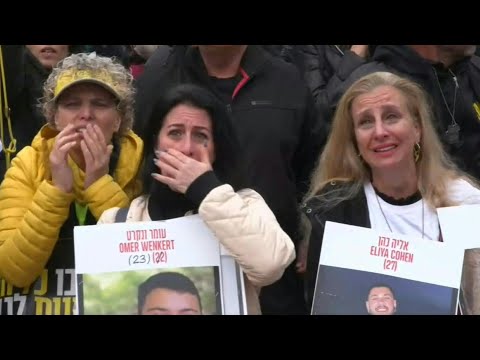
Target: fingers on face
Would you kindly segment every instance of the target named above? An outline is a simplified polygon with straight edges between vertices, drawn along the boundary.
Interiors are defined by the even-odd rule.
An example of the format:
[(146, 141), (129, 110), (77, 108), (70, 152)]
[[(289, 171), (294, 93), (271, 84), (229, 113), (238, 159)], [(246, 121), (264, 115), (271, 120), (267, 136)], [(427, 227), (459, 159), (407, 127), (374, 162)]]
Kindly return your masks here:
[(59, 152), (65, 155), (64, 156), (65, 158), (67, 154), (77, 143), (77, 141), (70, 141), (58, 147)]
[(100, 144), (106, 144), (105, 138), (103, 133), (99, 126), (95, 124), (92, 124), (90, 129), (89, 127), (88, 131), (91, 133), (91, 137)]
[(63, 136), (74, 132), (77, 130), (76, 126), (73, 124), (68, 124), (67, 126), (60, 131), (59, 136)]
[(104, 139), (103, 134), (97, 134), (101, 131), (98, 126), (94, 125), (88, 125), (83, 133), (83, 139), (86, 144), (88, 149), (93, 156), (98, 156), (106, 153), (106, 145)]
[(151, 176), (156, 180), (169, 186), (174, 186), (174, 179), (170, 178), (170, 177), (155, 173), (152, 173)]
[(164, 152), (161, 153), (164, 153), (170, 157), (175, 159), (182, 163), (186, 163), (190, 158), (179, 151), (173, 148), (171, 148)]
[(193, 160), (201, 162), (206, 164), (211, 165), (210, 157), (208, 148), (202, 145), (198, 147), (197, 151), (198, 157), (194, 158), (188, 156), (177, 150), (172, 148), (164, 151), (155, 151), (156, 157), (158, 158), (162, 157), (165, 161), (178, 168), (183, 164), (186, 164)]
[(66, 127), (61, 130), (58, 136), (61, 137), (71, 134), (76, 133), (80, 133), (80, 131), (78, 130), (82, 129), (82, 126), (73, 124), (68, 124)]
[(59, 150), (63, 151), (64, 147), (65, 144), (72, 143), (74, 146), (81, 138), (81, 134), (75, 132), (73, 133), (72, 133), (57, 137), (55, 144), (55, 147)]
[(155, 162), (156, 165), (160, 170), (163, 175), (174, 178), (176, 177), (179, 171), (178, 169), (167, 162), (162, 158), (158, 159), (156, 159)]
[(158, 160), (166, 164), (167, 164), (176, 169), (180, 169), (183, 164), (185, 163), (185, 159), (181, 159), (180, 160), (179, 155), (185, 156), (183, 154), (175, 150), (171, 149), (167, 151), (157, 151), (156, 154)]
[(80, 143), (85, 162), (88, 164), (88, 163), (92, 163), (94, 161), (94, 157), (88, 146), (84, 138)]

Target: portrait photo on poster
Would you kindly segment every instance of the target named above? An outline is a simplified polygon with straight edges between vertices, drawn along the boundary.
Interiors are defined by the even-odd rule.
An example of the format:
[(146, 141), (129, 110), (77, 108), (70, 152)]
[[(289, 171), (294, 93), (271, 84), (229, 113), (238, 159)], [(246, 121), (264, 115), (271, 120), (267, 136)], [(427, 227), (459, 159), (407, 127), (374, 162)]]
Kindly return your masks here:
[(464, 250), (451, 244), (432, 241), (397, 233), (392, 233), (327, 221), (312, 298), (311, 314), (330, 314), (359, 315), (363, 314), (388, 315), (452, 315), (456, 313), (461, 279)]
[(322, 265), (319, 270), (318, 277), (318, 282), (322, 284), (321, 290), (316, 291), (312, 311), (312, 315), (451, 315), (456, 313), (458, 293), (458, 289), (377, 273)]
[(78, 287), (78, 311), (80, 315), (223, 315), (219, 267), (213, 266), (203, 267), (169, 268), (94, 274), (85, 274), (77, 275)]

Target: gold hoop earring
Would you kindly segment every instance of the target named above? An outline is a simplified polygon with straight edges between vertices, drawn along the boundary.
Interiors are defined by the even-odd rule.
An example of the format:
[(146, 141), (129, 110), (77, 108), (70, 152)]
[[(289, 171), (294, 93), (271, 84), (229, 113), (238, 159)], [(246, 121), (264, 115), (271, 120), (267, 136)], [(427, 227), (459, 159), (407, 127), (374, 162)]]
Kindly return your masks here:
[(414, 146), (413, 154), (415, 163), (416, 163), (420, 160), (421, 154), (421, 147), (419, 143), (417, 142)]

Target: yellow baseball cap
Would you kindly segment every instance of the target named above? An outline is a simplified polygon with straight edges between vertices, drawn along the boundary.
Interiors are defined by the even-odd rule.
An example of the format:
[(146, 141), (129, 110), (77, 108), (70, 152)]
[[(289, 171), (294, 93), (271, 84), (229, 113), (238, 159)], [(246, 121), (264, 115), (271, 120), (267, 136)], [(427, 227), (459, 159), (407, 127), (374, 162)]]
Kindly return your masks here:
[(113, 79), (109, 73), (101, 70), (93, 72), (92, 70), (87, 70), (69, 69), (64, 72), (60, 74), (54, 91), (54, 100), (56, 101), (61, 94), (67, 89), (74, 85), (81, 83), (92, 83), (97, 84), (101, 86), (113, 94), (117, 99), (122, 100), (120, 94)]

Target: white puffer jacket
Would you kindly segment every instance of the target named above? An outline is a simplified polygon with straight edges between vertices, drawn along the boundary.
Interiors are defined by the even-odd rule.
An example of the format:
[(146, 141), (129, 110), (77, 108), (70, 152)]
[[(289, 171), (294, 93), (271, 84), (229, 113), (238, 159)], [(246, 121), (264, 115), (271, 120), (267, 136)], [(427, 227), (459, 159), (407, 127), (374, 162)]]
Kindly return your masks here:
[[(199, 208), (199, 215), (241, 267), (246, 276), (245, 280), (248, 314), (261, 314), (258, 296), (260, 292), (261, 287), (269, 285), (281, 278), (285, 269), (295, 258), (295, 251), (293, 242), (281, 228), (272, 212), (260, 194), (250, 189), (245, 189), (237, 192), (229, 185), (222, 185), (211, 190), (202, 202)], [(127, 215), (126, 222), (143, 221), (152, 221), (148, 212), (148, 196), (142, 196), (133, 200)], [(113, 208), (104, 212), (98, 223), (114, 223), (116, 214), (119, 208)]]

